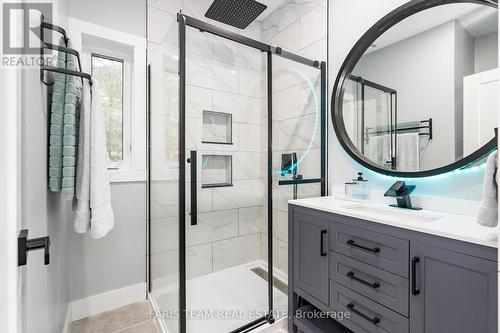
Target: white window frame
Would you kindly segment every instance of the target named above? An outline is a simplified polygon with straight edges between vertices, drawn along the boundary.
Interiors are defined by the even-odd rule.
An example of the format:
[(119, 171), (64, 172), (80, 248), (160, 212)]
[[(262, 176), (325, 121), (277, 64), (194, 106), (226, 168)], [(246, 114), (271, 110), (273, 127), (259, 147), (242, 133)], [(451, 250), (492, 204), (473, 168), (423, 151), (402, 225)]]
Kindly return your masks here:
[[(146, 76), (146, 51), (147, 43), (146, 38), (134, 35), (70, 17), (69, 22), (69, 29), (73, 47), (81, 52), (82, 64), (82, 70), (91, 74), (91, 53), (124, 60), (124, 84), (123, 115), (124, 161), (118, 165), (113, 165), (109, 171), (110, 182), (146, 181), (146, 120), (147, 116), (146, 107), (147, 103)], [(125, 155), (129, 155), (126, 161)]]
[(111, 46), (106, 48), (84, 43), (81, 56), (83, 65), (85, 68), (87, 63), (89, 64), (89, 73), (92, 73), (92, 59), (94, 56), (110, 60), (121, 61), (123, 66), (122, 103), (122, 132), (123, 158), (121, 162), (110, 162), (108, 169), (113, 171), (118, 170), (126, 170), (131, 169), (132, 142), (131, 138), (132, 134), (131, 130), (132, 121), (131, 117), (132, 109), (132, 69), (133, 63), (132, 54), (125, 52), (121, 52)]

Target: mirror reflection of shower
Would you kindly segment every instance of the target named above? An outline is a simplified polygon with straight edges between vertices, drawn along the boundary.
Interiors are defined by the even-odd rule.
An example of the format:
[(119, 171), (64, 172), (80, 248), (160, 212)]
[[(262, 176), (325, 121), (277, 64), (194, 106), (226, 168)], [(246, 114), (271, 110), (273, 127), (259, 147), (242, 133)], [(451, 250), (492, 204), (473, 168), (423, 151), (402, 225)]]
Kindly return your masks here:
[[(409, 171), (420, 170), (420, 158), (426, 146), (433, 136), (432, 129), (432, 118), (419, 120), (412, 120), (400, 121), (400, 113), (398, 109), (398, 91), (392, 88), (359, 76), (351, 75), (346, 89), (344, 119), (346, 128), (353, 143), (362, 154), (379, 166), (389, 170)], [(422, 142), (423, 136), (429, 139)], [(406, 118), (415, 116), (411, 115)]]

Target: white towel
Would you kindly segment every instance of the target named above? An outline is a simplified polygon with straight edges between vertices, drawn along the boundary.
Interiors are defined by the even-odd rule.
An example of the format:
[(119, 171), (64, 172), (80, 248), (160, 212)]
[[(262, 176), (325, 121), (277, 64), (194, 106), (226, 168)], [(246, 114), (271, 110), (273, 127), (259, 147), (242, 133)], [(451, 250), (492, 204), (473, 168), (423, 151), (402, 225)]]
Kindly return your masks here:
[(78, 233), (90, 232), (91, 237), (95, 239), (105, 236), (114, 226), (114, 217), (111, 202), (110, 186), (108, 178), (108, 157), (104, 124), (100, 106), (98, 83), (93, 79), (91, 86), (85, 79), (83, 90), (83, 101), (81, 111), (79, 131), (79, 148), (76, 185), (76, 199), (74, 207), (75, 217), (74, 230)]
[(390, 143), (390, 135), (386, 134), (381, 135), (377, 135), (369, 136), (369, 140), (365, 144), (365, 156), (375, 163), (383, 168), (390, 168), (390, 163), (391, 158)]
[(397, 138), (397, 171), (420, 171), (420, 138), (419, 133), (398, 133)]
[(489, 227), (495, 227), (498, 223), (498, 185), (497, 162), (497, 151), (495, 151), (488, 156), (486, 164), (485, 176), (483, 186), (483, 196), (479, 211), (477, 220), (479, 224)]

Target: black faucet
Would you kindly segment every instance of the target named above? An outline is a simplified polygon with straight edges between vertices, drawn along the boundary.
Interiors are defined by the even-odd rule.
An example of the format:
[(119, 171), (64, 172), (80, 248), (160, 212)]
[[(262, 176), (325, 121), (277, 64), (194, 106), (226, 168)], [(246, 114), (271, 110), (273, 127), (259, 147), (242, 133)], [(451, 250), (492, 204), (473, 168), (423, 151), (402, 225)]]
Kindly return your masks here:
[(413, 207), (411, 201), (410, 196), (411, 192), (417, 187), (414, 185), (408, 185), (403, 181), (396, 181), (386, 192), (383, 196), (390, 197), (395, 197), (398, 203), (389, 206), (409, 209), (418, 210), (423, 209), (418, 207)]

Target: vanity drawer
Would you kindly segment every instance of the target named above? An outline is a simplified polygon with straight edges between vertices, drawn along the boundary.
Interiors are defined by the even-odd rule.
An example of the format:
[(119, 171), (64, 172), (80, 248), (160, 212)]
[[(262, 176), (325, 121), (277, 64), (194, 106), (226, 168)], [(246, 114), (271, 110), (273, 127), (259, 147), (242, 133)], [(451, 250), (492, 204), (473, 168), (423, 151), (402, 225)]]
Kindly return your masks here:
[(408, 280), (402, 277), (348, 257), (338, 253), (330, 252), (330, 279), (363, 295), (378, 303), (379, 303), (405, 316), (408, 316)]
[(357, 259), (363, 262), (404, 277), (408, 277), (409, 241), (402, 239), (367, 230), (350, 226), (336, 222), (332, 222), (330, 228), (331, 228), (330, 243), (331, 249), (346, 256)]
[(344, 318), (341, 323), (356, 333), (366, 332), (367, 333), (409, 333), (409, 327), (408, 319), (401, 315), (341, 285), (332, 281), (330, 283), (330, 307), (335, 311), (350, 312), (349, 318)]

